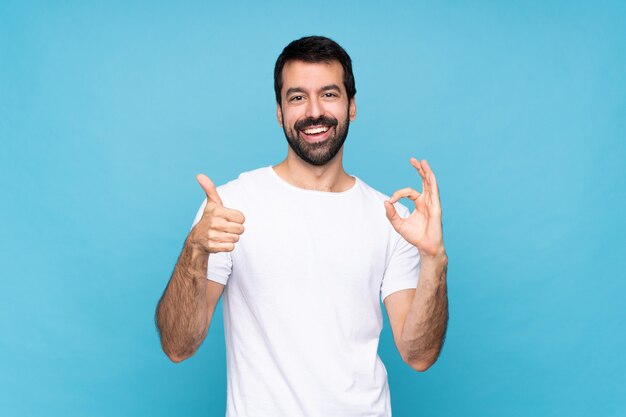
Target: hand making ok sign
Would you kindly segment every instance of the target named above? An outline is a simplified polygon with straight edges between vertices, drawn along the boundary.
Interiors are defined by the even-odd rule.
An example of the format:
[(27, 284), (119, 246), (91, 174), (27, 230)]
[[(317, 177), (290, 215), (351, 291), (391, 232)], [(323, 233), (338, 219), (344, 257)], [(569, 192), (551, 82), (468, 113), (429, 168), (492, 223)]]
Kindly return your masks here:
[[(410, 158), (410, 162), (416, 169), (422, 178), (422, 194), (411, 188), (405, 188), (395, 191), (391, 196), (389, 200), (384, 202), (387, 217), (396, 231), (407, 241), (417, 247), (421, 257), (434, 257), (443, 255), (445, 251), (443, 241), (441, 205), (435, 176), (426, 160), (419, 161), (414, 158)], [(393, 204), (403, 197), (407, 197), (415, 203), (415, 209), (407, 218), (402, 218), (397, 212)]]

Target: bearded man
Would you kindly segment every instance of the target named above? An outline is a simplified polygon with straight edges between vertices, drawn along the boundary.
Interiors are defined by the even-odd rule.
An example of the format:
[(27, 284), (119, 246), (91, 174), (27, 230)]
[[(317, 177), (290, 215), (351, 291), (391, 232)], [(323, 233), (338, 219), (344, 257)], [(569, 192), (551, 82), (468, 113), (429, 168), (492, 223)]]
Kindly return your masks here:
[[(291, 42), (277, 59), (274, 75), (277, 118), (288, 142), (287, 155), (282, 162), (242, 173), (238, 178), (218, 187), (205, 175), (196, 177), (206, 194), (157, 309), (156, 318), (163, 349), (171, 360), (178, 363), (194, 354), (206, 336), (216, 306), (222, 294), (227, 366), (227, 417), (260, 416), (391, 416), (390, 395), (386, 370), (377, 352), (382, 323), (381, 299), (388, 314), (394, 340), (402, 359), (416, 371), (425, 371), (436, 361), (444, 340), (448, 315), (446, 281), (447, 257), (443, 241), (440, 200), (435, 176), (425, 160), (409, 159), (422, 179), (422, 192), (403, 187), (388, 197), (344, 170), (341, 158), (350, 123), (356, 117), (355, 84), (350, 57), (341, 46), (326, 37), (312, 36)], [(416, 205), (412, 213), (397, 201), (406, 196)]]

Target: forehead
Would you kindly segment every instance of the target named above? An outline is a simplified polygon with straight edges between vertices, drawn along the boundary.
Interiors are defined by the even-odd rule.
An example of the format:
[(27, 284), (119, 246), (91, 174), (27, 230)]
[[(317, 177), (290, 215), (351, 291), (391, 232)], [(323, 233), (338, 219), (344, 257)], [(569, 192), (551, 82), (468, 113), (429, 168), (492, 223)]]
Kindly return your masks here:
[(283, 91), (296, 87), (308, 89), (314, 89), (323, 86), (334, 84), (338, 85), (343, 90), (345, 89), (343, 82), (343, 66), (337, 61), (313, 63), (309, 63), (301, 61), (290, 61), (285, 64), (282, 71), (283, 85)]

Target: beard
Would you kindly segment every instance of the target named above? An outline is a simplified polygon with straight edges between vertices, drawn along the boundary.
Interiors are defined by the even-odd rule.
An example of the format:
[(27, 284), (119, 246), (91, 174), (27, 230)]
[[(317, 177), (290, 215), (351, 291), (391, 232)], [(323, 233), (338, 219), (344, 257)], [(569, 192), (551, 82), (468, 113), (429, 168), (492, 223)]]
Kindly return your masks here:
[[(333, 159), (342, 147), (347, 137), (350, 122), (348, 114), (342, 124), (334, 118), (321, 115), (317, 118), (309, 118), (301, 120), (295, 123), (293, 127), (287, 127), (283, 124), (283, 131), (290, 147), (301, 159), (310, 164), (318, 166), (324, 165)], [(310, 143), (300, 137), (299, 132), (311, 126), (326, 126), (334, 130), (326, 140), (319, 142)]]

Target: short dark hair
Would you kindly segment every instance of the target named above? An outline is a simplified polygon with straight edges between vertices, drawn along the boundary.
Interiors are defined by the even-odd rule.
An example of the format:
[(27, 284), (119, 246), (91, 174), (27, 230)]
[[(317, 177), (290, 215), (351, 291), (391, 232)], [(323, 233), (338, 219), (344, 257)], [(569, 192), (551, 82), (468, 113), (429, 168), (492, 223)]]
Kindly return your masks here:
[(302, 61), (308, 63), (313, 63), (338, 61), (342, 65), (344, 72), (344, 77), (343, 81), (349, 100), (353, 98), (356, 93), (355, 82), (352, 70), (352, 64), (351, 59), (344, 49), (334, 41), (326, 37), (318, 36), (308, 36), (293, 41), (283, 49), (276, 62), (274, 72), (274, 86), (277, 104), (281, 104), (281, 92), (283, 84), (282, 71), (285, 64), (290, 61)]

